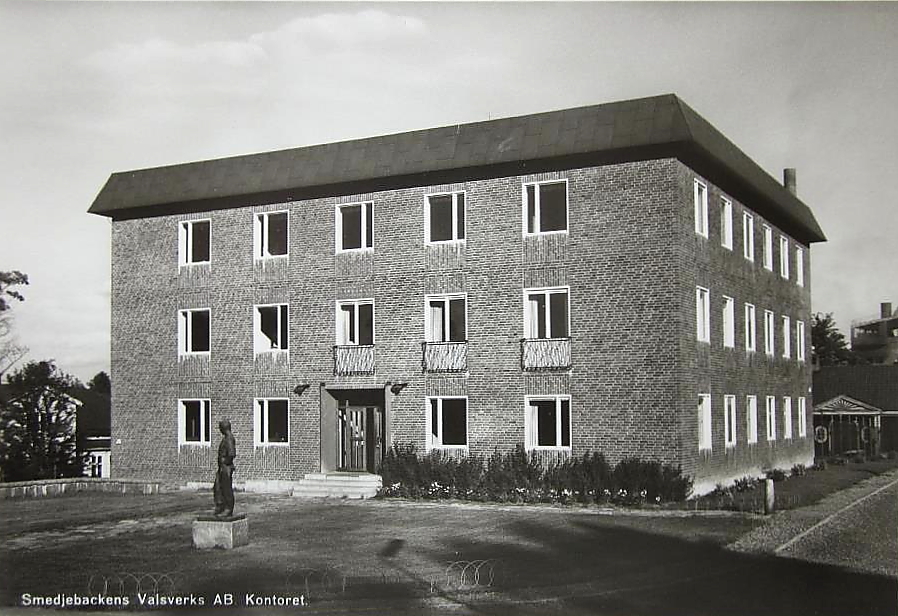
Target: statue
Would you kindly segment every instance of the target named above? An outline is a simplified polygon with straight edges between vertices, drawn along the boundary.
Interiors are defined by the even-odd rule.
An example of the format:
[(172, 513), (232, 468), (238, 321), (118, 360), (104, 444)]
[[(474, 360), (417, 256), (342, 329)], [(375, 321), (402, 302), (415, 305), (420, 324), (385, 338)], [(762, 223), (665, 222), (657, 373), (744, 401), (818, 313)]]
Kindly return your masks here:
[(234, 461), (236, 454), (236, 443), (232, 433), (229, 420), (224, 419), (219, 422), (219, 429), (222, 434), (222, 438), (218, 450), (218, 464), (213, 488), (215, 508), (214, 515), (220, 517), (232, 517), (235, 502), (233, 490), (232, 477), (235, 470)]

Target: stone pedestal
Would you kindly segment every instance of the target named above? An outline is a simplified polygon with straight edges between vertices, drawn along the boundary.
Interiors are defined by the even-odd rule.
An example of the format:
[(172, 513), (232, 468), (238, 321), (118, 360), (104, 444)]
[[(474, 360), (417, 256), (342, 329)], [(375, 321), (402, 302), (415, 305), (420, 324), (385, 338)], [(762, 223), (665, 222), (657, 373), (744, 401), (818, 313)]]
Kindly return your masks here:
[(224, 517), (219, 517), (212, 515), (201, 515), (196, 518), (193, 524), (193, 545), (198, 549), (220, 548), (227, 549), (232, 549), (249, 543), (248, 522), (245, 513)]

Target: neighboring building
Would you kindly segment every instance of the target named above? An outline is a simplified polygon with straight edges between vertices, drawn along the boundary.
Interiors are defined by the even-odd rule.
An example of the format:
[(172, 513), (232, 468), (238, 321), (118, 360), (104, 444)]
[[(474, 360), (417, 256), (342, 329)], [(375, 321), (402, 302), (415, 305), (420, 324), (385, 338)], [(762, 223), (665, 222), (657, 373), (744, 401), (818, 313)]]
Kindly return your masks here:
[(79, 452), (85, 455), (85, 476), (110, 478), (111, 470), (111, 402), (109, 394), (102, 393), (88, 389), (79, 389), (71, 393), (81, 403), (77, 410), (76, 421), (76, 429)]
[(112, 175), (89, 211), (112, 218), (112, 287), (113, 475), (180, 482), (212, 480), (219, 418), (230, 418), (238, 444), (238, 479), (250, 483), (293, 481), (318, 470), (375, 470), (390, 444), (413, 443), (420, 449), (486, 455), (522, 444), (547, 462), (598, 450), (613, 462), (632, 455), (681, 465), (700, 492), (749, 473), (811, 461), (810, 408), (810, 244), (825, 239), (809, 208), (794, 195), (794, 172), (784, 188), (675, 95), (664, 96)]
[(814, 396), (819, 402), (814, 407), (815, 450), (817, 455), (825, 457), (836, 455), (849, 451), (863, 451), (871, 456), (890, 451), (898, 451), (898, 365), (832, 366), (823, 367), (813, 375)]
[(891, 302), (882, 302), (880, 308), (880, 316), (876, 318), (868, 318), (852, 322), (851, 333), (851, 347), (854, 352), (871, 364), (898, 364), (898, 308), (893, 313)]

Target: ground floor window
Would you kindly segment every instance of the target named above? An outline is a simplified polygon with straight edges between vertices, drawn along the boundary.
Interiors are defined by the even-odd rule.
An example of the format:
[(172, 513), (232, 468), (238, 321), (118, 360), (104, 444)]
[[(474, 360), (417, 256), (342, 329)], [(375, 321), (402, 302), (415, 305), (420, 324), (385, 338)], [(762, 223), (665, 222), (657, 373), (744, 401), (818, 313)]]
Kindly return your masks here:
[(798, 397), (798, 431), (799, 437), (806, 437), (807, 433), (806, 410), (806, 397)]
[(545, 397), (527, 397), (526, 402), (525, 429), (526, 435), (526, 444), (528, 449), (551, 448), (571, 448), (570, 396), (547, 396)]
[(287, 399), (274, 399), (267, 398), (255, 400), (254, 424), (255, 440), (255, 445), (289, 444), (289, 424), (288, 420), (289, 410), (289, 403)]
[(772, 441), (776, 439), (776, 400), (774, 396), (766, 396), (766, 431), (768, 441)]
[(468, 443), (467, 434), (467, 399), (460, 397), (432, 397), (427, 400), (428, 413), (427, 420), (429, 425), (428, 434), (428, 445), (432, 448), (449, 448), (466, 447)]
[(725, 446), (731, 447), (736, 445), (736, 399), (734, 395), (724, 395), (724, 402), (725, 439)]
[(712, 446), (711, 406), (711, 399), (710, 394), (699, 394), (697, 406), (698, 438), (698, 446), (699, 450), (710, 450)]
[(753, 395), (746, 396), (746, 427), (747, 443), (752, 444), (757, 442), (758, 434), (757, 397)]
[(792, 439), (792, 398), (786, 395), (783, 399), (782, 413), (783, 415), (783, 435), (785, 439)]
[(179, 444), (190, 444), (209, 445), (211, 441), (211, 433), (210, 426), (211, 418), (210, 401), (206, 399), (181, 399), (178, 406)]

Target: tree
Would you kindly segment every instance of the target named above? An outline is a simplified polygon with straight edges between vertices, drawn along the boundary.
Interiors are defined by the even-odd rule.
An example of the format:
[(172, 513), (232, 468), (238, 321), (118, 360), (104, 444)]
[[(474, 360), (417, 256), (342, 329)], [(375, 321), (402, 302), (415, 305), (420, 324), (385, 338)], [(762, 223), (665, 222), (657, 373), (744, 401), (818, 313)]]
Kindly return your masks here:
[(93, 376), (88, 383), (88, 388), (98, 393), (109, 394), (111, 393), (111, 381), (109, 375), (104, 371), (102, 371)]
[(866, 362), (849, 348), (844, 335), (837, 328), (832, 313), (817, 313), (812, 316), (811, 336), (813, 353), (817, 363), (821, 366), (862, 364)]
[(12, 319), (8, 312), (11, 306), (8, 300), (13, 299), (24, 302), (24, 296), (10, 287), (28, 284), (28, 276), (18, 271), (0, 271), (0, 376), (9, 369), (27, 353), (27, 348), (18, 344), (12, 335)]
[(75, 381), (72, 377), (58, 370), (52, 361), (30, 362), (8, 376), (3, 399), (0, 403), (0, 467), (5, 481), (15, 481), (80, 476), (83, 472), (83, 459), (77, 452), (75, 424), (77, 402), (68, 393)]
[(15, 270), (13, 271), (0, 271), (0, 312), (4, 312), (10, 308), (10, 304), (8, 302), (8, 298), (24, 301), (24, 297), (18, 292), (10, 287), (18, 285), (27, 285), (29, 284), (27, 275)]

